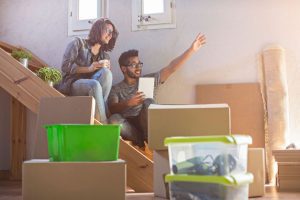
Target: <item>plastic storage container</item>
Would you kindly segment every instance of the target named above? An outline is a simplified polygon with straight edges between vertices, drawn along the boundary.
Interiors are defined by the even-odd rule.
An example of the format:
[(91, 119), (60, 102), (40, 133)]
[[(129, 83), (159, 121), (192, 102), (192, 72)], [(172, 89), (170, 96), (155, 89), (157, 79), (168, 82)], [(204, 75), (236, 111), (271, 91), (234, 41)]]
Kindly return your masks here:
[(244, 174), (229, 176), (210, 176), (188, 175), (167, 175), (164, 180), (169, 183), (169, 187), (170, 197), (171, 200), (232, 200), (248, 200), (248, 189), (249, 185), (253, 180), (253, 175), (250, 173)]
[(232, 136), (210, 136), (188, 137), (172, 137), (166, 138), (164, 142), (168, 147), (170, 168), (171, 174), (186, 174), (199, 175), (222, 176), (232, 174), (247, 173), (247, 162), (248, 144), (252, 143), (251, 137), (246, 135), (234, 135)]
[(119, 152), (120, 132), (121, 125), (93, 125), (71, 124), (58, 124), (54, 125), (46, 125), (48, 142), (48, 150), (50, 161), (110, 161), (117, 160)]

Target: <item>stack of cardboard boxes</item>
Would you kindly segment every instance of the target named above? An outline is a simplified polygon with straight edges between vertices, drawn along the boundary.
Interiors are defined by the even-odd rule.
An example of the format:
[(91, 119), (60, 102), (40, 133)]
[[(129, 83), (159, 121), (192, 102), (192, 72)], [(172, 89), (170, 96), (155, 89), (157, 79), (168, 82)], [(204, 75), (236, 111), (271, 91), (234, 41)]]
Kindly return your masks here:
[(277, 180), (277, 184), (279, 188), (280, 191), (299, 191), (300, 189), (300, 150), (274, 150), (273, 153), (277, 162), (278, 166)]

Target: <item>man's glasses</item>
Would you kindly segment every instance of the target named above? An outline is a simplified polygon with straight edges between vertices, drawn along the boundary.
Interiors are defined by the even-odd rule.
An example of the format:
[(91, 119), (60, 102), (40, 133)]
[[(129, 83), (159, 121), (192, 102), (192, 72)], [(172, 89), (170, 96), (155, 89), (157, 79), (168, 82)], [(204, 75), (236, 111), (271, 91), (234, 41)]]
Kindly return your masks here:
[(143, 63), (141, 62), (137, 63), (134, 63), (126, 65), (127, 67), (136, 68), (134, 69), (138, 68), (142, 68), (143, 67)]

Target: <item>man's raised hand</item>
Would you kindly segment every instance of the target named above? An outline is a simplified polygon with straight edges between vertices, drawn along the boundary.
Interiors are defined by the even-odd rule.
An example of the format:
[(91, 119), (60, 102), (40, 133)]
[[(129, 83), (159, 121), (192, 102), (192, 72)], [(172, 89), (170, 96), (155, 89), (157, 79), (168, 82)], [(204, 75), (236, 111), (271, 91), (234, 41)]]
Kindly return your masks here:
[(196, 38), (193, 42), (191, 46), (191, 49), (194, 51), (198, 51), (206, 42), (206, 38), (204, 34), (199, 33)]

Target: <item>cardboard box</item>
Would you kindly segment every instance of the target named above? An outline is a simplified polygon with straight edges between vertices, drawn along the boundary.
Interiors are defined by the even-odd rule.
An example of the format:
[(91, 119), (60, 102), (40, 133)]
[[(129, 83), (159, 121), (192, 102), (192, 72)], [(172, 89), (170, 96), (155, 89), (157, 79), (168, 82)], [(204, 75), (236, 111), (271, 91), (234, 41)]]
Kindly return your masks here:
[(230, 110), (227, 104), (186, 105), (159, 105), (153, 104), (149, 106), (148, 115), (148, 142), (150, 149), (157, 150), (163, 150), (168, 148), (164, 146), (164, 140), (166, 137), (177, 136), (189, 136), (212, 135), (227, 135), (231, 133), (230, 124)]
[(248, 172), (252, 173), (254, 177), (254, 181), (249, 186), (249, 197), (253, 197), (262, 196), (265, 194), (265, 187), (264, 189), (265, 181), (265, 162), (264, 149), (262, 148), (249, 148), (248, 151)]
[(32, 158), (39, 159), (48, 159), (48, 146), (45, 128), (43, 126), (47, 124), (68, 124), (72, 123), (81, 124), (94, 124), (95, 101), (93, 97), (89, 96), (75, 96), (73, 97), (49, 97), (41, 99), (37, 117), (37, 123), (35, 135), (35, 140), (33, 150), (31, 154)]
[(220, 84), (198, 85), (196, 88), (196, 103), (204, 104), (221, 103), (226, 103), (229, 105), (231, 113), (231, 125), (232, 133), (237, 134), (250, 134), (253, 140), (253, 144), (249, 147), (265, 148), (265, 137), (264, 120), (265, 112), (259, 83), (240, 83), (238, 84)]
[(295, 175), (293, 176), (287, 176), (281, 175), (283, 176), (278, 177), (279, 187), (279, 191), (288, 191), (299, 192), (300, 190), (300, 176)]
[(296, 162), (300, 163), (300, 150), (298, 149), (286, 149), (284, 150), (273, 150), (272, 153), (276, 161), (276, 162), (280, 163), (285, 162)]
[[(278, 162), (278, 174), (277, 178), (279, 187), (279, 191), (299, 191), (300, 189), (300, 162)], [(285, 155), (281, 156), (284, 157), (284, 156)]]
[(23, 200), (83, 200), (108, 199), (115, 200), (125, 200), (126, 175), (126, 166), (125, 161), (121, 160), (108, 162), (50, 162), (47, 160), (32, 160), (23, 162), (23, 177), (22, 190)]
[(168, 184), (164, 182), (164, 176), (170, 173), (169, 158), (168, 154), (168, 150), (162, 150), (158, 151), (153, 151), (154, 173), (153, 171), (154, 192), (154, 196), (162, 198), (168, 198), (169, 196)]
[[(254, 182), (249, 185), (249, 197), (253, 197), (262, 196), (265, 194), (265, 190), (264, 186), (265, 182), (265, 163), (264, 148), (249, 148), (248, 153), (248, 164), (247, 168), (248, 172), (252, 173), (254, 177)], [(166, 183), (165, 185), (164, 178), (165, 174), (170, 173), (169, 158), (167, 150), (161, 150), (159, 151), (153, 151), (154, 173), (153, 181), (154, 183), (154, 195), (157, 197), (168, 198), (169, 194), (168, 187)]]
[[(280, 178), (282, 176), (300, 176), (300, 162), (277, 162), (278, 166), (278, 177)], [(300, 182), (300, 179), (299, 180)]]

